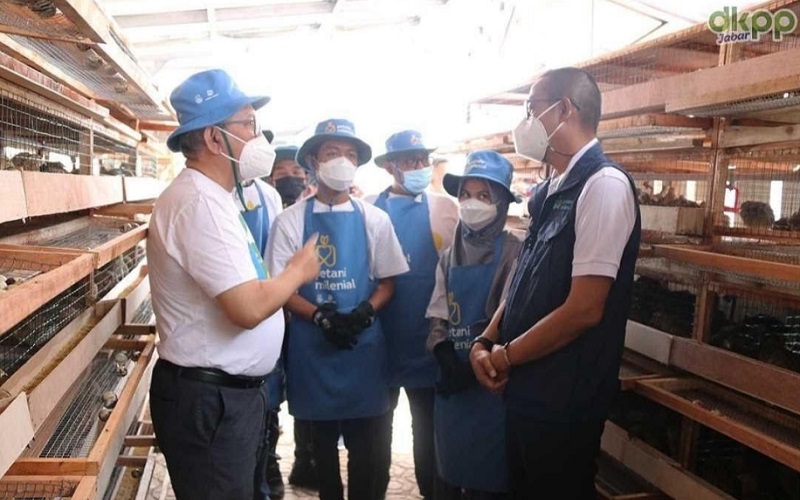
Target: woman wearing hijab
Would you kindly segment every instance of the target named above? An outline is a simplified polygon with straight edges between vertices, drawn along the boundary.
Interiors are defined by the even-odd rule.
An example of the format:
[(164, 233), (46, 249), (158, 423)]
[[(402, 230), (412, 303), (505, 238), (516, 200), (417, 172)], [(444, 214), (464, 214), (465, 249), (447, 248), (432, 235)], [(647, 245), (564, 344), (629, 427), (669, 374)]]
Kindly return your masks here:
[(436, 498), (451, 500), (490, 500), (507, 498), (508, 478), (505, 445), (505, 410), (500, 397), (485, 390), (477, 382), (469, 362), (469, 352), (474, 339), (479, 336), (501, 302), (507, 278), (511, 273), (522, 245), (521, 237), (504, 229), (510, 203), (520, 201), (510, 190), (513, 167), (503, 156), (493, 151), (477, 151), (468, 155), (464, 176), (446, 175), (443, 182), (446, 191), (459, 199), (459, 221), (451, 247), (441, 257), (436, 274), (436, 283), (427, 314), (431, 321), (428, 348), (432, 350), (439, 365), (440, 374), (435, 405), (434, 431), (438, 472), (444, 483), (437, 487)]

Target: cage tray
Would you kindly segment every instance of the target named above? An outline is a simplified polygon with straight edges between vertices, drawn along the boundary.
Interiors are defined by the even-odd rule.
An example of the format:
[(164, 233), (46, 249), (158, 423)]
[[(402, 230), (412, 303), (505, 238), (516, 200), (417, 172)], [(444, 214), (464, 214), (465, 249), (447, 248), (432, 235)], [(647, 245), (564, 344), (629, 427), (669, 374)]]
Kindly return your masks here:
[(733, 439), (795, 470), (800, 470), (800, 417), (773, 408), (706, 381), (689, 378), (671, 378), (665, 379), (645, 380), (637, 382), (635, 391), (646, 397), (684, 415), (693, 420)]

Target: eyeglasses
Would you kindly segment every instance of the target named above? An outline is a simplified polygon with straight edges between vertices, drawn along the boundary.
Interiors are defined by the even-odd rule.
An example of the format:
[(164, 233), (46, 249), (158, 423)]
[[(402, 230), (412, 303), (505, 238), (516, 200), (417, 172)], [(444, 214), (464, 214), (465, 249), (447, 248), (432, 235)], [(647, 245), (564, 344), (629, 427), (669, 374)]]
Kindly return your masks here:
[(396, 157), (390, 161), (395, 162), (401, 169), (406, 170), (410, 170), (416, 168), (417, 164), (421, 164), (424, 168), (430, 165), (429, 155), (425, 155), (419, 154), (420, 155)]
[(259, 124), (256, 118), (248, 118), (250, 119), (235, 120), (231, 120), (220, 123), (223, 125), (233, 124), (237, 124), (244, 125), (252, 129), (254, 137), (261, 133), (261, 129)]
[[(533, 114), (533, 103), (538, 102), (543, 102), (551, 104), (561, 100), (562, 98), (556, 99), (528, 99), (525, 104), (526, 118), (529, 119)], [(571, 99), (567, 98), (574, 108), (580, 111), (580, 107), (573, 101)]]

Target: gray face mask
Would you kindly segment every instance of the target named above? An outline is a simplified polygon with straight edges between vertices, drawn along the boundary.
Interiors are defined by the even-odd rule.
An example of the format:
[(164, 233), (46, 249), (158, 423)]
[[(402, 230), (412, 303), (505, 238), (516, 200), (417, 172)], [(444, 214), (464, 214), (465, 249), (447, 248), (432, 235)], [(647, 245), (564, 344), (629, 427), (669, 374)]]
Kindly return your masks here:
[(479, 229), (473, 230), (461, 221), (458, 225), (452, 251), (453, 262), (457, 265), (485, 264), (491, 260), (494, 247), (494, 239), (504, 231), (510, 201), (505, 188), (493, 182), (486, 181), (490, 189), (493, 204), (496, 208), (496, 214), (492, 220)]

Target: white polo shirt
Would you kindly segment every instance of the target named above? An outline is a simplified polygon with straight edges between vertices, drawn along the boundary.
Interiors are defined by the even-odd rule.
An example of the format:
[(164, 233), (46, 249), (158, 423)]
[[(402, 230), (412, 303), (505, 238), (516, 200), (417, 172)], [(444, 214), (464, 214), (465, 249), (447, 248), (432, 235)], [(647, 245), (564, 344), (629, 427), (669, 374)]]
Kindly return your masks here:
[[(369, 251), (371, 277), (379, 279), (395, 276), (409, 271), (409, 267), (389, 217), (385, 212), (362, 200), (353, 198), (364, 214)], [(340, 212), (349, 212), (354, 209), (350, 201), (330, 207), (315, 198), (311, 197), (302, 200), (287, 208), (276, 218), (270, 236), (268, 248), (268, 259), (269, 269), (276, 274), (282, 272), (290, 258), (303, 247), (304, 219), (307, 202), (314, 203), (313, 213), (333, 211)]]
[[(605, 167), (590, 177), (583, 188), (577, 202), (575, 228), (576, 239), (574, 250), (572, 269), (572, 277), (595, 275), (616, 278), (623, 252), (634, 226), (636, 217), (634, 195), (629, 179), (615, 167)], [(548, 196), (552, 194), (569, 175), (573, 167), (587, 151), (599, 141), (595, 138), (587, 143), (573, 156), (564, 173), (553, 178), (549, 187)]]
[[(459, 218), (459, 206), (455, 199), (449, 196), (433, 192), (426, 192), (428, 201), (430, 228), (431, 228), (434, 245), (439, 254), (451, 245), (455, 231)], [(370, 195), (364, 198), (366, 202), (374, 205), (379, 195)], [(409, 197), (410, 195), (397, 194), (390, 191), (388, 195), (389, 198), (402, 197)], [(422, 194), (415, 196), (415, 201), (422, 202)]]
[(183, 367), (217, 368), (232, 374), (263, 376), (272, 371), (280, 353), (284, 328), (284, 317), (281, 309), (251, 330), (242, 329), (228, 319), (215, 297), (236, 286), (258, 278), (255, 264), (251, 258), (248, 245), (252, 240), (229, 191), (196, 170), (187, 168), (183, 170), (159, 197), (153, 209), (147, 244), (147, 256), (153, 304), (160, 336), (158, 351), (160, 357)]

